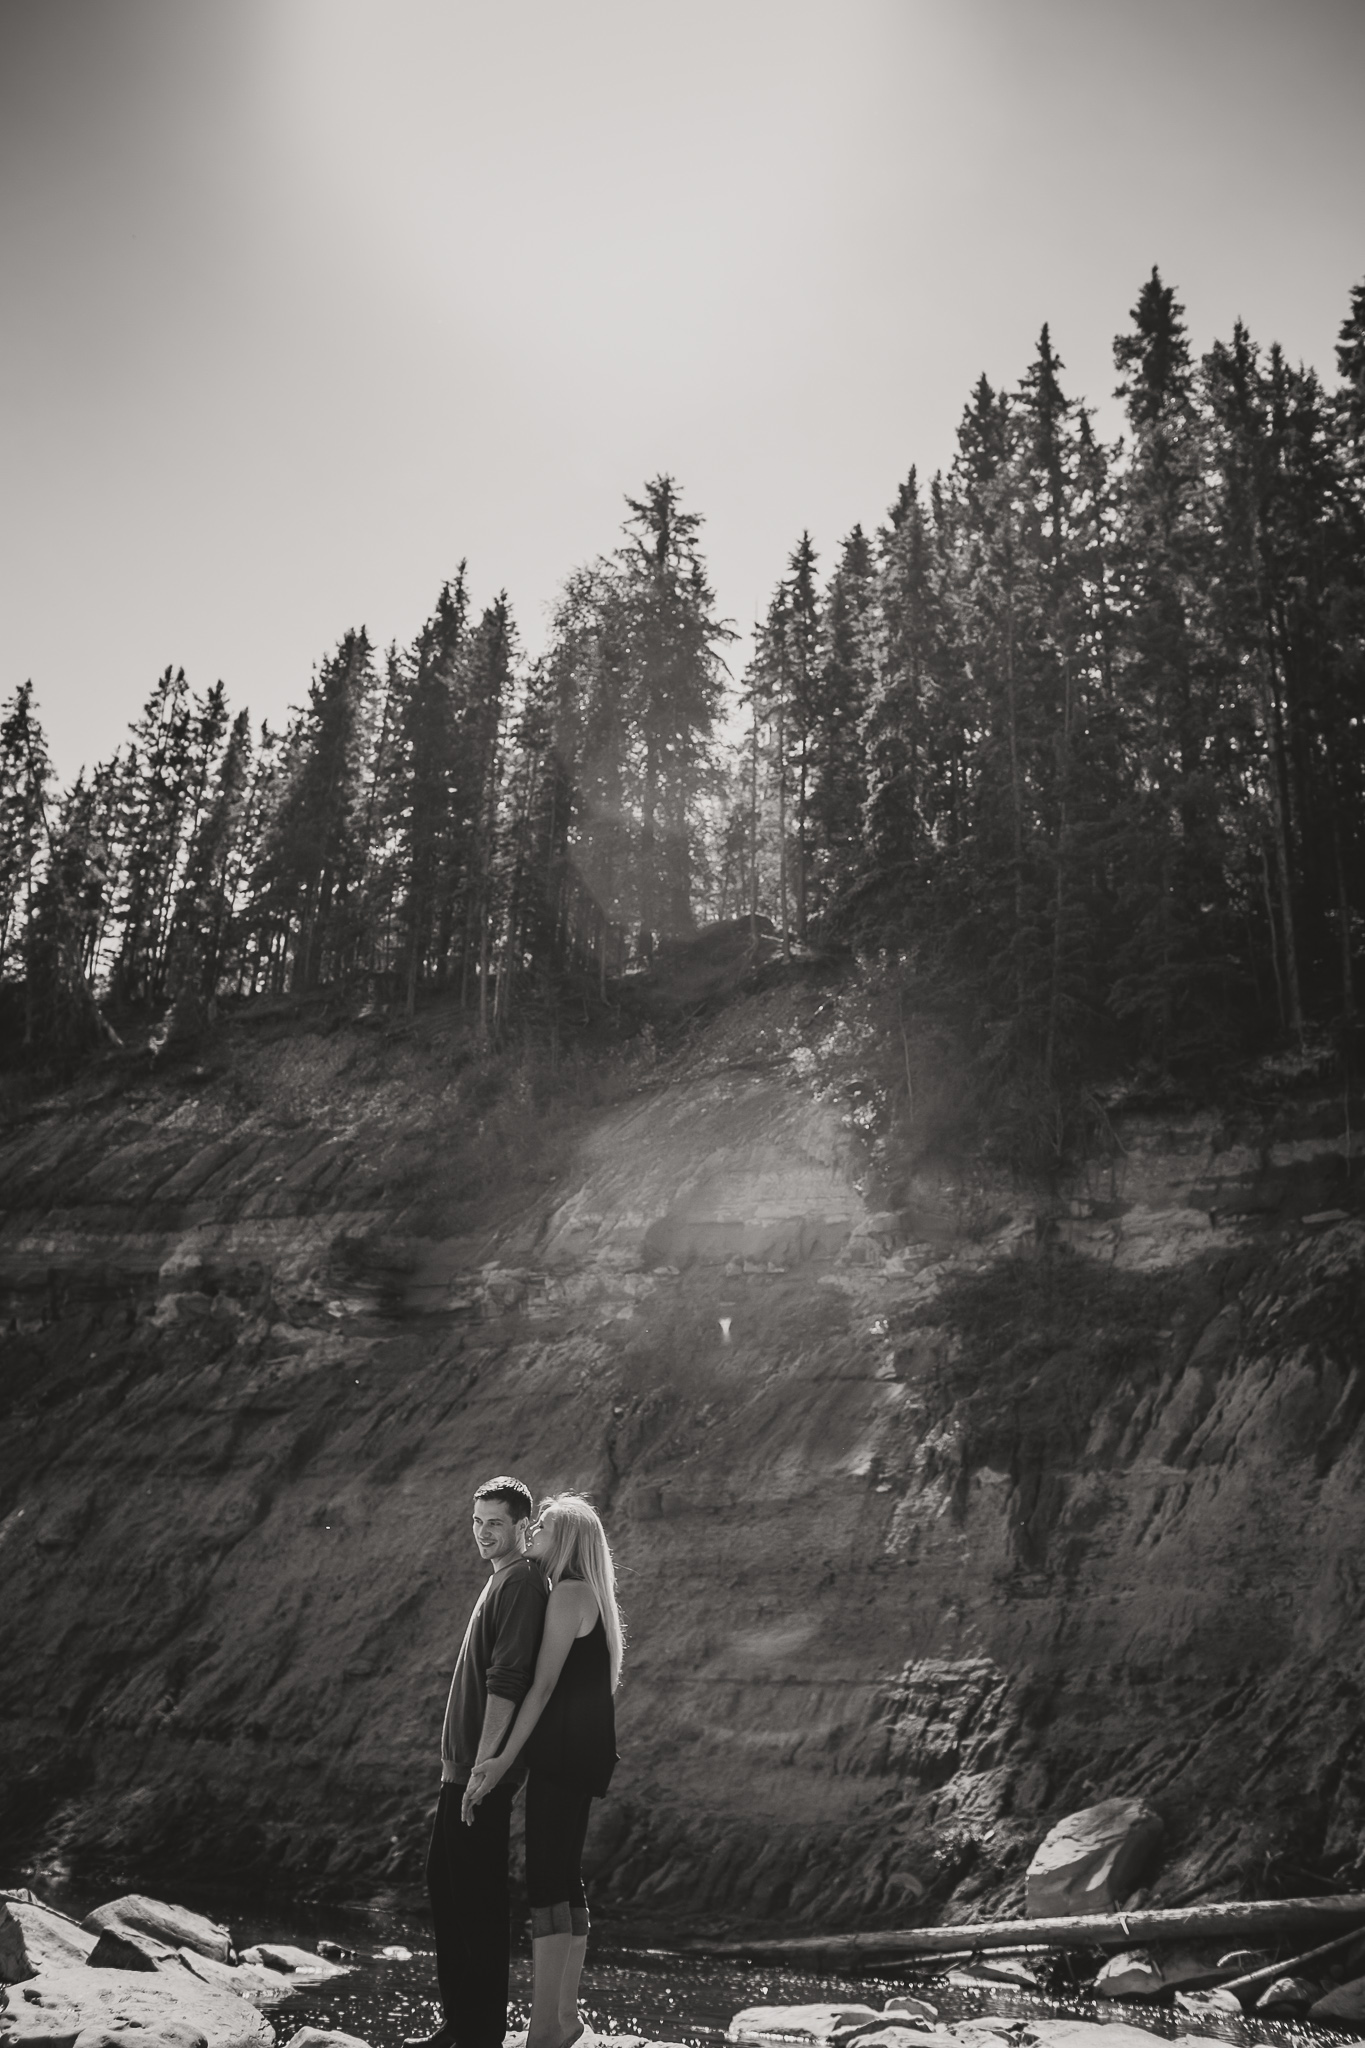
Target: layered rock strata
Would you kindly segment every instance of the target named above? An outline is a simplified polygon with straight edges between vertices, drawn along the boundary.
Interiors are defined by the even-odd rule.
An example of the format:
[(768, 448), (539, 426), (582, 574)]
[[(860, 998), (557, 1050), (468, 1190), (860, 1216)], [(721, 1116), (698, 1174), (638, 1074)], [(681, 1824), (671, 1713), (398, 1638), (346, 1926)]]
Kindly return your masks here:
[(829, 1928), (1019, 1907), (1028, 1856), (1062, 1813), (1107, 1796), (1146, 1798), (1167, 1828), (1156, 1902), (1360, 1878), (1365, 1847), (1362, 1585), (1365, 1236), (1347, 1114), (1327, 1096), (1220, 1118), (1115, 1111), (1113, 1156), (1061, 1200), (1038, 1201), (962, 1162), (921, 1161), (887, 1206), (847, 1106), (800, 1057), (652, 1075), (539, 1148), (534, 1113), (496, 1198), (463, 1195), (466, 1159), (486, 1141), (436, 1041), (300, 1026), (271, 1040), (227, 1035), (209, 1069), (115, 1078), (31, 1107), (3, 1134), (0, 1730), (7, 1835), (40, 1871), (210, 1869), (351, 1894), (417, 1884), (448, 1670), (480, 1575), (466, 1531), (471, 1486), (498, 1469), (593, 1493), (615, 1533), (630, 1634), (618, 1777), (589, 1839), (598, 1905), (670, 1928), (714, 1919)]

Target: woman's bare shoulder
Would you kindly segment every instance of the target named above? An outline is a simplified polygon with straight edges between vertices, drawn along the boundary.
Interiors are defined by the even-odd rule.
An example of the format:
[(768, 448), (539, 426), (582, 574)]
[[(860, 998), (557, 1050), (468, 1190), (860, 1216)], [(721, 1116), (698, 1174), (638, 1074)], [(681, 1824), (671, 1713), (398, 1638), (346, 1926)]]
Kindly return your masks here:
[(597, 1613), (597, 1600), (586, 1580), (566, 1579), (558, 1580), (551, 1591), (550, 1602), (566, 1614), (580, 1620)]

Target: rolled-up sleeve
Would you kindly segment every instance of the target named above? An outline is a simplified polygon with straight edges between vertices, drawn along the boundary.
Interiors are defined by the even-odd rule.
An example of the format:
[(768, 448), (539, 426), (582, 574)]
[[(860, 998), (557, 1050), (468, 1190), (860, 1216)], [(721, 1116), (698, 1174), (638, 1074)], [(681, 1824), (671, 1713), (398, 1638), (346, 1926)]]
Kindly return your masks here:
[(531, 1686), (542, 1637), (546, 1599), (544, 1591), (528, 1574), (518, 1571), (504, 1593), (500, 1588), (494, 1614), (495, 1633), (486, 1674), (486, 1693), (520, 1704)]

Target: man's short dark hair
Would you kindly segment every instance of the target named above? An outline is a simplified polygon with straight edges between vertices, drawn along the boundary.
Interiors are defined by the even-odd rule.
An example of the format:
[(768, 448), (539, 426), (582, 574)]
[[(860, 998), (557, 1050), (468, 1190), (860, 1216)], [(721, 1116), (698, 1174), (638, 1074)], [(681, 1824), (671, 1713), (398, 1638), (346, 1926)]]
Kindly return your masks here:
[(498, 1500), (508, 1507), (514, 1521), (530, 1518), (534, 1510), (533, 1498), (528, 1488), (515, 1477), (504, 1475), (489, 1480), (476, 1489), (474, 1500)]

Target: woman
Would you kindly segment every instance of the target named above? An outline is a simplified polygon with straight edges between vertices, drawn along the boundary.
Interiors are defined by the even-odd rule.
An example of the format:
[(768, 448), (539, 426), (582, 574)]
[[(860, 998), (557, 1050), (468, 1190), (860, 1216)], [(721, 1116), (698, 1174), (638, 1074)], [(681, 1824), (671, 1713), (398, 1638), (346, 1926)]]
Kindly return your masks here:
[(600, 1518), (585, 1497), (567, 1492), (544, 1501), (527, 1539), (527, 1554), (542, 1564), (551, 1588), (534, 1679), (499, 1755), (475, 1766), (465, 1797), (465, 1819), (523, 1753), (529, 1769), (526, 1803), (526, 1874), (532, 1923), (533, 1996), (526, 2048), (568, 2048), (585, 2032), (576, 2003), (589, 1925), (580, 1864), (592, 1797), (605, 1794), (616, 1759), (613, 1694), (619, 1682), (623, 1644), (612, 1560)]

